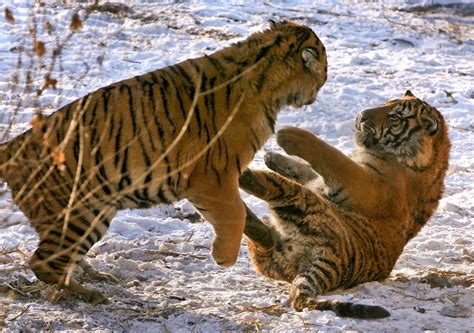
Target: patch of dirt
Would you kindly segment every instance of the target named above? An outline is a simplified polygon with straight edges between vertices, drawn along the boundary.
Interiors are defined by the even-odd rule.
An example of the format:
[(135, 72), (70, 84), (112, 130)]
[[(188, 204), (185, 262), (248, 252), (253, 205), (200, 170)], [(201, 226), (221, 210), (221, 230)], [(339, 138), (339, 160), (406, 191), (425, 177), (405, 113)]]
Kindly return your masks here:
[[(142, 12), (124, 4), (116, 3), (106, 3), (93, 8), (98, 12), (102, 12), (111, 14), (120, 18), (127, 18), (137, 20), (143, 23), (143, 24), (158, 23), (165, 25), (170, 29), (184, 32), (191, 35), (203, 36), (223, 40), (227, 40), (241, 36), (239, 34), (226, 32), (219, 29), (209, 28), (201, 28), (193, 27), (193, 25), (198, 26), (202, 23), (192, 14), (186, 11), (178, 11), (174, 8), (164, 6), (162, 11), (153, 13), (147, 12)], [(180, 18), (179, 22), (177, 18)]]
[(449, 12), (455, 15), (461, 15), (459, 16), (469, 17), (474, 16), (474, 3), (453, 3), (451, 4), (432, 4), (426, 5), (416, 6), (405, 8), (401, 8), (400, 11), (407, 12), (418, 13), (422, 14), (423, 13), (444, 13)]
[(431, 269), (420, 272), (414, 276), (408, 276), (400, 273), (395, 275), (391, 280), (401, 282), (410, 282), (424, 283), (430, 285), (431, 288), (447, 288), (460, 286), (464, 287), (469, 288), (474, 285), (474, 275), (470, 274), (464, 274), (459, 272), (455, 272), (443, 271), (435, 269)]
[(279, 317), (283, 314), (289, 311), (287, 309), (286, 311), (280, 303), (272, 305), (271, 306), (259, 307), (250, 306), (246, 308), (244, 308), (242, 312), (251, 312), (264, 313), (268, 315)]
[(200, 214), (196, 212), (191, 214), (183, 213), (181, 209), (179, 207), (175, 207), (175, 212), (169, 215), (171, 216), (169, 217), (176, 218), (183, 220), (187, 220), (191, 223), (204, 223), (205, 221)]
[(126, 15), (131, 15), (133, 12), (132, 8), (124, 4), (118, 3), (108, 2), (110, 3), (106, 3), (99, 5), (95, 6), (95, 11), (109, 13), (117, 16), (121, 18), (128, 16)]

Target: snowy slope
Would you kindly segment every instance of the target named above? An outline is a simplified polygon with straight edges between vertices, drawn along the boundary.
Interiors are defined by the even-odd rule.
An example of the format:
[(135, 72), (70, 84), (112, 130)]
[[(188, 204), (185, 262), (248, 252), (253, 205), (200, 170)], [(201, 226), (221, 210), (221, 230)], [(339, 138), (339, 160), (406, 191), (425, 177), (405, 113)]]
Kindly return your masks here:
[[(87, 285), (103, 291), (111, 298), (108, 305), (91, 306), (36, 283), (36, 278), (27, 267), (28, 257), (35, 248), (37, 237), (25, 218), (12, 203), (8, 191), (0, 189), (0, 318), (7, 332), (22, 329), (46, 330), (53, 329), (169, 332), (260, 331), (327, 331), (350, 330), (373, 331), (474, 331), (472, 308), (474, 304), (474, 110), (474, 18), (455, 8), (412, 12), (401, 2), (390, 2), (386, 5), (329, 1), (259, 1), (249, 7), (243, 1), (129, 2), (116, 13), (107, 12), (93, 13), (79, 32), (67, 43), (58, 62), (64, 67), (51, 75), (59, 79), (58, 90), (48, 89), (38, 98), (24, 91), (24, 77), (30, 60), (25, 54), (18, 87), (12, 86), (20, 46), (31, 47), (25, 24), (31, 25), (30, 8), (22, 2), (5, 1), (16, 17), (13, 26), (0, 16), (0, 124), (0, 139), (10, 116), (18, 109), (13, 134), (27, 129), (36, 105), (49, 111), (109, 83), (217, 50), (267, 27), (267, 19), (289, 19), (311, 26), (327, 47), (330, 76), (313, 106), (298, 110), (289, 109), (280, 114), (277, 128), (292, 125), (309, 129), (344, 152), (350, 152), (354, 147), (351, 139), (356, 113), (410, 90), (440, 110), (448, 121), (453, 146), (445, 193), (437, 212), (418, 236), (409, 243), (389, 279), (381, 283), (369, 283), (330, 297), (386, 307), (392, 313), (391, 317), (376, 322), (339, 318), (331, 312), (304, 311), (299, 314), (287, 306), (287, 284), (258, 277), (249, 263), (245, 241), (237, 265), (225, 270), (215, 265), (210, 256), (211, 228), (196, 217), (194, 208), (186, 200), (171, 207), (160, 206), (147, 210), (122, 211), (114, 220), (106, 236), (91, 251), (89, 261), (100, 270), (114, 274), (121, 281), (117, 285), (86, 281)], [(58, 4), (41, 9), (55, 28), (55, 34), (50, 35), (39, 26), (39, 38), (45, 42), (47, 52), (51, 52), (56, 34), (64, 38), (74, 8)], [(260, 216), (268, 213), (265, 203), (242, 193), (249, 206)], [(256, 157), (252, 166), (263, 167), (263, 151), (279, 150), (273, 138)], [(49, 61), (45, 59), (32, 64), (40, 81)], [(456, 310), (467, 318), (455, 318), (445, 315)], [(60, 298), (57, 303), (45, 301), (45, 297)]]

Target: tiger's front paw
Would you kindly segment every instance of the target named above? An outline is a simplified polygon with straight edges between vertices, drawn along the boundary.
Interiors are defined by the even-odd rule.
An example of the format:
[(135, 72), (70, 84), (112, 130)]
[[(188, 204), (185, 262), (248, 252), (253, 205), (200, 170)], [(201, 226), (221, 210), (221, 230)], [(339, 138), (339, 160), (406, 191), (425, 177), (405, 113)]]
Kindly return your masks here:
[(227, 243), (223, 241), (217, 236), (213, 242), (211, 253), (215, 262), (220, 266), (227, 268), (235, 264), (237, 260), (240, 248), (240, 237), (237, 244), (232, 244), (232, 242)]
[(272, 170), (286, 177), (295, 178), (298, 174), (297, 166), (295, 162), (284, 156), (280, 154), (273, 152), (267, 152), (264, 157), (264, 161), (267, 167)]
[(293, 159), (277, 153), (271, 152), (265, 153), (264, 159), (266, 166), (270, 169), (286, 177), (294, 180), (303, 185), (317, 178), (318, 176), (316, 172), (312, 168), (309, 164), (297, 161)]
[(267, 195), (268, 191), (266, 187), (262, 185), (257, 174), (249, 169), (245, 169), (242, 173), (239, 178), (239, 184), (240, 188), (253, 195), (261, 198)]
[(284, 149), (287, 154), (292, 155), (301, 156), (303, 153), (305, 148), (314, 137), (314, 135), (310, 132), (299, 128), (293, 127), (286, 127), (277, 132), (276, 138), (278, 145)]

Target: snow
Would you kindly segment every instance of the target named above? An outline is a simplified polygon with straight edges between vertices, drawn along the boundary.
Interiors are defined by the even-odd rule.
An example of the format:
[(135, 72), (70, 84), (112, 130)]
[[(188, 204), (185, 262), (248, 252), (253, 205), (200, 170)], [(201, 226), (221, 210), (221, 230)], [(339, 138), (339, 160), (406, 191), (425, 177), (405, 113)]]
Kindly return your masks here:
[[(277, 128), (288, 125), (309, 129), (347, 154), (354, 148), (351, 138), (356, 113), (400, 95), (408, 88), (442, 112), (449, 124), (452, 149), (445, 194), (436, 213), (418, 236), (409, 243), (388, 280), (366, 284), (327, 297), (386, 307), (392, 315), (384, 320), (370, 321), (340, 318), (331, 312), (305, 311), (297, 313), (287, 305), (287, 284), (262, 278), (251, 268), (244, 239), (238, 262), (232, 268), (223, 269), (214, 264), (209, 253), (212, 235), (210, 226), (197, 218), (195, 209), (186, 201), (145, 210), (122, 211), (118, 214), (105, 237), (91, 249), (89, 261), (94, 267), (119, 279), (119, 284), (85, 281), (86, 285), (102, 291), (109, 296), (110, 304), (93, 306), (68, 295), (40, 285), (26, 264), (36, 245), (37, 236), (22, 213), (12, 204), (10, 194), (0, 187), (0, 320), (5, 331), (34, 330), (103, 330), (148, 332), (287, 331), (385, 331), (394, 332), (445, 331), (474, 331), (472, 308), (474, 304), (474, 64), (474, 19), (452, 8), (438, 9), (434, 12), (409, 12), (412, 4), (432, 5), (433, 1), (392, 1), (387, 3), (322, 1), (317, 3), (309, 0), (256, 2), (250, 6), (241, 1), (143, 2), (121, 2), (133, 9), (113, 14), (107, 12), (93, 13), (82, 29), (65, 45), (60, 61), (64, 70), (52, 72), (59, 81), (57, 91), (48, 88), (40, 98), (23, 92), (26, 67), (19, 71), (22, 84), (15, 90), (11, 83), (18, 58), (18, 47), (30, 43), (26, 26), (31, 24), (29, 7), (26, 3), (6, 0), (0, 8), (9, 7), (16, 18), (13, 26), (0, 15), (0, 123), (6, 124), (19, 100), (23, 100), (12, 132), (18, 133), (27, 128), (36, 106), (51, 110), (109, 83), (217, 50), (267, 27), (267, 19), (290, 19), (311, 26), (327, 47), (329, 66), (329, 79), (313, 105), (297, 110), (289, 109), (280, 113)], [(64, 39), (74, 7), (57, 2), (41, 9), (54, 26), (57, 35)], [(266, 204), (243, 193), (243, 198), (259, 217), (269, 213)], [(262, 169), (265, 150), (281, 151), (272, 138), (256, 156), (251, 166)], [(39, 38), (46, 42), (47, 52), (51, 52), (55, 39), (38, 24)], [(39, 83), (44, 73), (41, 64), (50, 64), (44, 59), (33, 63)], [(25, 54), (23, 61), (26, 66), (31, 61)]]

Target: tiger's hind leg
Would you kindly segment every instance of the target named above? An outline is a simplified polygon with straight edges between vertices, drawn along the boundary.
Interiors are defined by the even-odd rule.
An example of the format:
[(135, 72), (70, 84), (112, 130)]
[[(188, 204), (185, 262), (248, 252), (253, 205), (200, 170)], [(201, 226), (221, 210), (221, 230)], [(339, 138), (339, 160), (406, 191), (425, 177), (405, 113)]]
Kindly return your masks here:
[(244, 233), (249, 241), (253, 243), (257, 248), (261, 248), (263, 252), (267, 252), (272, 250), (275, 245), (275, 239), (277, 236), (273, 229), (270, 225), (270, 221), (266, 223), (259, 219), (248, 206), (244, 204), (246, 211), (246, 219)]
[(70, 260), (72, 260), (69, 255), (56, 256), (52, 251), (45, 250), (40, 247), (34, 253), (30, 261), (30, 267), (40, 281), (50, 284), (54, 284), (64, 289), (73, 293), (78, 294), (88, 302), (94, 304), (107, 303), (107, 298), (101, 292), (91, 289), (85, 288), (75, 280), (72, 276), (76, 265)]
[(247, 246), (250, 259), (255, 270), (260, 274), (269, 278), (291, 282), (291, 280), (286, 273), (286, 262), (282, 262), (280, 256), (274, 256), (275, 251), (281, 240), (281, 235), (272, 225), (270, 221), (265, 221), (265, 217), (261, 220), (246, 206), (247, 213), (246, 222), (244, 233), (247, 239)]
[(290, 287), (288, 298), (289, 304), (293, 308), (297, 311), (301, 311), (305, 308), (311, 308), (313, 302), (317, 302), (315, 298), (323, 292), (317, 280), (315, 280), (315, 276), (313, 276), (308, 272), (306, 271), (297, 275), (293, 280)]
[(265, 154), (264, 159), (266, 166), (272, 170), (286, 177), (294, 180), (303, 185), (308, 183), (318, 177), (318, 174), (313, 170), (309, 164), (300, 162), (293, 159), (277, 153), (271, 152)]
[(38, 248), (35, 252), (30, 261), (30, 267), (39, 279), (47, 283), (56, 284), (60, 287), (70, 292), (78, 294), (88, 302), (95, 304), (103, 303), (107, 302), (107, 298), (101, 293), (95, 290), (86, 288), (77, 282), (72, 275), (77, 265), (86, 267), (85, 271), (90, 274), (91, 270), (87, 266), (91, 268), (88, 264), (84, 265), (84, 257), (95, 242), (97, 242), (107, 230), (109, 223), (115, 212), (114, 208), (91, 211), (83, 208), (71, 212), (65, 228), (63, 219), (48, 223), (34, 224), (40, 226), (38, 229), (40, 240)]

